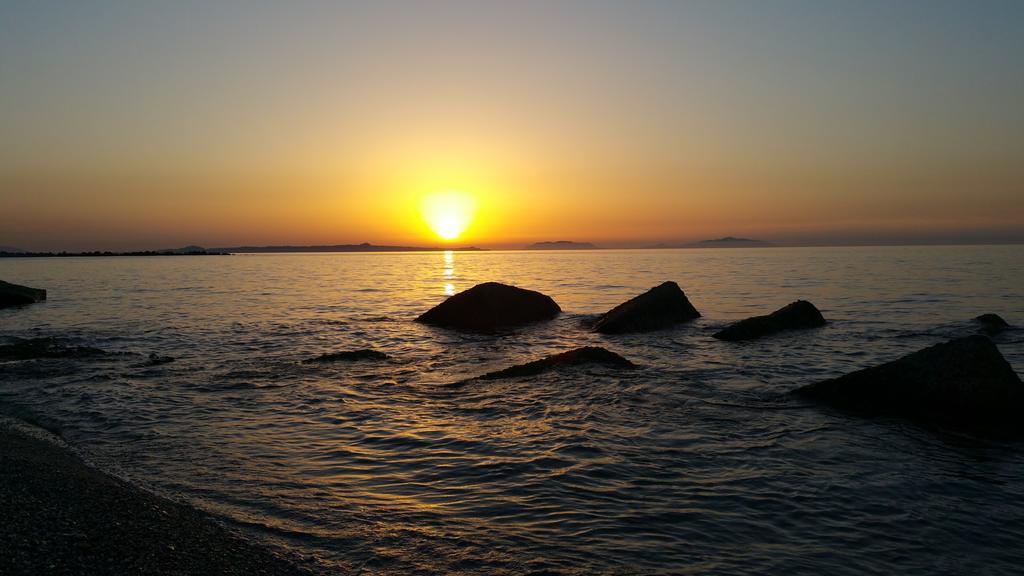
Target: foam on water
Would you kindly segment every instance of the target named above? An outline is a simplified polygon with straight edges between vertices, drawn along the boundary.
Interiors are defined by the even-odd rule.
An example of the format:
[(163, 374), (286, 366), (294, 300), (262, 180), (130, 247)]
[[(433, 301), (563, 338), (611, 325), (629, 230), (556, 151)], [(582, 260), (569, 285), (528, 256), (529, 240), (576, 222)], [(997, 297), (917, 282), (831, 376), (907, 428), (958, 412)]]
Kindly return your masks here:
[[(42, 422), (94, 457), (159, 490), (175, 493), (281, 545), (296, 548), (325, 568), (380, 573), (864, 573), (1015, 573), (1024, 557), (1024, 445), (983, 441), (894, 421), (864, 421), (790, 398), (784, 392), (810, 382), (889, 359), (978, 328), (968, 320), (987, 311), (1024, 325), (1024, 249), (1010, 246), (471, 253), (246, 255), (218, 258), (119, 258), (0, 260), (0, 279), (48, 288), (49, 302), (0, 313), (0, 338), (49, 336), (118, 353), (101, 357), (0, 362), (0, 400), (5, 410)], [(451, 293), (491, 279), (538, 290), (553, 296), (566, 313), (551, 322), (494, 335), (463, 334), (416, 324), (411, 319)], [(675, 329), (643, 335), (603, 336), (585, 331), (583, 321), (664, 280), (676, 280), (704, 317)], [(450, 389), (441, 385), (582, 345), (604, 345), (642, 366), (628, 372), (595, 366)], [(741, 344), (714, 341), (709, 335), (732, 319), (772, 311), (800, 297), (813, 301), (831, 322), (825, 328)], [(331, 364), (301, 363), (322, 353), (370, 347), (390, 354), (390, 360)], [(1024, 333), (1011, 330), (994, 339), (1017, 372), (1024, 372)], [(175, 361), (145, 365), (151, 351)]]

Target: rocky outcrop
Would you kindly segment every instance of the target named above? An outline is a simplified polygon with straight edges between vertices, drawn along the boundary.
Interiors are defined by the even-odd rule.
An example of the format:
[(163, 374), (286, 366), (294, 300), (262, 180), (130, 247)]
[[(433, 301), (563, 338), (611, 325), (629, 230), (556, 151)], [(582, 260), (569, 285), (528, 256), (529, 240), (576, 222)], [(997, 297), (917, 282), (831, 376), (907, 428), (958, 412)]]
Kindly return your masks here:
[(493, 380), (536, 375), (566, 366), (594, 365), (593, 364), (623, 369), (631, 369), (637, 367), (634, 363), (623, 357), (602, 347), (588, 346), (553, 355), (534, 361), (478, 376), (470, 380)]
[(714, 334), (715, 338), (728, 341), (739, 341), (756, 339), (785, 330), (814, 328), (826, 325), (826, 320), (812, 303), (802, 300), (798, 300), (768, 315), (752, 317), (737, 322)]
[(516, 326), (551, 319), (561, 312), (560, 307), (550, 297), (538, 292), (493, 282), (488, 282), (473, 287), (450, 297), (440, 304), (418, 317), (415, 321), (437, 326), (478, 331), (487, 331), (499, 328)]
[(40, 302), (46, 299), (46, 290), (33, 288), (0, 281), (0, 308), (22, 305)]
[(1012, 327), (1011, 325), (998, 315), (993, 313), (986, 313), (974, 318), (974, 321), (980, 324), (983, 331), (990, 334), (995, 334)]
[(634, 298), (617, 306), (600, 317), (593, 326), (595, 331), (607, 334), (616, 334), (657, 330), (666, 328), (675, 324), (700, 317), (700, 314), (689, 301), (676, 282), (668, 281)]
[(358, 350), (327, 353), (303, 361), (303, 363), (329, 363), (341, 361), (345, 361), (349, 362), (353, 361), (370, 360), (385, 360), (390, 357), (385, 353), (370, 349), (360, 349)]
[(1024, 430), (1024, 384), (990, 339), (981, 335), (974, 335), (935, 345), (887, 363), (800, 388), (793, 392), (840, 408), (871, 416), (888, 416), (901, 417), (981, 433), (1020, 435)]
[(102, 356), (107, 353), (103, 350), (91, 347), (68, 345), (59, 339), (50, 337), (19, 339), (13, 343), (0, 346), (0, 360), (24, 360), (42, 358), (78, 358)]

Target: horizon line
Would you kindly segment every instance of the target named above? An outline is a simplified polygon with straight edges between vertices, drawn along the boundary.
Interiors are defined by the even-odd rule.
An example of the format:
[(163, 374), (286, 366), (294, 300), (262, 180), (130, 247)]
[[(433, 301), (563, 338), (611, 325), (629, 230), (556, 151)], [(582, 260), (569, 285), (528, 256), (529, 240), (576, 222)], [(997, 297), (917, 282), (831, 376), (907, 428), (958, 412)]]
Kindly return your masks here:
[[(40, 255), (120, 255), (175, 254), (185, 254), (198, 252), (241, 254), (276, 253), (380, 253), (517, 251), (532, 252), (570, 252), (616, 250), (740, 249), (856, 247), (963, 246), (1009, 246), (1024, 245), (1024, 238), (1011, 239), (960, 241), (941, 240), (929, 241), (861, 241), (839, 242), (782, 242), (742, 239), (734, 244), (719, 239), (685, 242), (659, 242), (644, 244), (617, 243), (603, 244), (586, 241), (542, 241), (524, 245), (495, 244), (450, 246), (432, 245), (375, 244), (367, 242), (352, 244), (288, 244), (242, 245), (226, 247), (207, 247), (192, 245), (179, 248), (148, 249), (32, 250), (0, 245), (0, 254), (8, 257)], [(558, 246), (535, 248), (529, 247), (538, 244), (550, 244), (554, 242), (589, 245), (584, 247)], [(336, 250), (330, 248), (349, 248)]]

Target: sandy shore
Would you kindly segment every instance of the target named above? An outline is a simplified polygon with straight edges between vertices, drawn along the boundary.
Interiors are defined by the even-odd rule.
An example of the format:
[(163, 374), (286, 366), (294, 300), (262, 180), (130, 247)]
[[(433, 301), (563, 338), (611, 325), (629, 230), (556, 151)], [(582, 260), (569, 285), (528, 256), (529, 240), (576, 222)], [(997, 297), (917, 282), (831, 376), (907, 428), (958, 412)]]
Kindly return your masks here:
[(38, 431), (11, 420), (0, 420), (0, 575), (59, 574), (186, 574), (293, 575), (310, 573), (254, 542), (226, 528), (201, 511), (152, 494), (86, 465), (79, 457)]

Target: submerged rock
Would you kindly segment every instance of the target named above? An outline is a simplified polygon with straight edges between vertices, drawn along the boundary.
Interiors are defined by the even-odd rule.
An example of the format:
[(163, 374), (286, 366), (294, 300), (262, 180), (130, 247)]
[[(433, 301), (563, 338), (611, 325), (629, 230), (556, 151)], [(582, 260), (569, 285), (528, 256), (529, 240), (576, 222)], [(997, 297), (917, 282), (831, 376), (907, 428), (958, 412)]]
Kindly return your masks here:
[(476, 286), (452, 296), (420, 316), (415, 321), (445, 327), (483, 331), (504, 327), (516, 326), (553, 318), (561, 312), (560, 307), (550, 297), (538, 292), (493, 282), (488, 282)]
[(389, 355), (372, 349), (358, 349), (360, 350), (334, 352), (322, 354), (316, 357), (305, 360), (302, 363), (327, 363), (341, 361), (380, 360), (385, 360), (389, 358)]
[(805, 329), (823, 326), (827, 323), (818, 309), (810, 302), (803, 300), (798, 300), (768, 315), (758, 316), (745, 319), (735, 323), (714, 334), (715, 338), (728, 341), (738, 341), (755, 339), (785, 330), (796, 329)]
[(623, 357), (602, 347), (588, 346), (553, 355), (538, 360), (492, 372), (474, 378), (470, 380), (493, 380), (536, 375), (565, 366), (575, 366), (591, 364), (595, 364), (618, 368), (631, 369), (637, 367), (634, 363)]
[(995, 334), (1011, 327), (1011, 325), (998, 315), (993, 313), (986, 313), (974, 318), (974, 321), (982, 325), (982, 330), (990, 334)]
[(155, 352), (152, 352), (146, 361), (140, 364), (136, 365), (136, 367), (151, 367), (166, 364), (174, 361), (176, 358), (169, 356), (162, 356)]
[(40, 302), (46, 299), (46, 290), (27, 287), (2, 281), (0, 281), (0, 308), (22, 305)]
[(58, 339), (49, 337), (42, 338), (20, 339), (11, 344), (0, 345), (0, 360), (22, 360), (42, 358), (76, 358), (102, 356), (106, 354), (104, 350), (85, 346), (70, 346), (66, 345)]
[(700, 313), (695, 309), (676, 282), (667, 281), (658, 286), (617, 306), (600, 317), (593, 326), (595, 331), (608, 334), (614, 334), (651, 331), (666, 328), (675, 324), (700, 317)]
[(879, 366), (864, 369), (797, 389), (794, 393), (819, 400), (834, 406), (871, 416), (895, 416), (944, 425), (968, 431), (1018, 435), (1024, 432), (1024, 384), (990, 339), (981, 335), (974, 335), (935, 345)]

